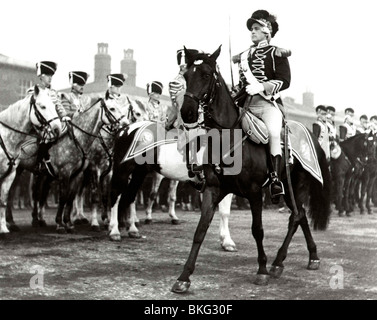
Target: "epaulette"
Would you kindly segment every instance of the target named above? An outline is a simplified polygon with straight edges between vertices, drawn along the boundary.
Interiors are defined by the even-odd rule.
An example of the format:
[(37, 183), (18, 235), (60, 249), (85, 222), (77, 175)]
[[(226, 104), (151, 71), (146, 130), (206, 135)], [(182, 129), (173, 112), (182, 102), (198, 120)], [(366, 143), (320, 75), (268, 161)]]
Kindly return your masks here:
[(286, 58), (291, 56), (291, 50), (277, 47), (275, 47), (275, 56), (280, 57)]

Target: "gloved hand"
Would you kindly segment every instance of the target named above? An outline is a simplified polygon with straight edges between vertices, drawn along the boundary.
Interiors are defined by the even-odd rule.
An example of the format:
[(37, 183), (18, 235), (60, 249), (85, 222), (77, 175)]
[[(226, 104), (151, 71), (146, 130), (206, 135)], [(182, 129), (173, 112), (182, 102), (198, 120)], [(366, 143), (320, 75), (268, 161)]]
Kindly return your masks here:
[(250, 95), (255, 95), (259, 93), (264, 91), (264, 85), (263, 87), (262, 83), (255, 81), (257, 82), (253, 82), (253, 83), (246, 86), (246, 92)]
[(68, 116), (63, 116), (62, 119), (62, 121), (66, 122), (70, 122), (71, 120), (72, 119)]
[(172, 97), (176, 95), (177, 93), (178, 92), (183, 89), (183, 84), (178, 81), (173, 81), (169, 83), (169, 92), (171, 96)]

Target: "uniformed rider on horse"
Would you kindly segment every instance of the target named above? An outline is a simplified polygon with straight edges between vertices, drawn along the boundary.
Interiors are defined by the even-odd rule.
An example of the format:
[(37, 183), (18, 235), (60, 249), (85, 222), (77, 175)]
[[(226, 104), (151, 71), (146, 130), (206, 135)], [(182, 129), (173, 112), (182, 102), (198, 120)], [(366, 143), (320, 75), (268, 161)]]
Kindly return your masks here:
[(62, 105), (66, 111), (68, 119), (66, 120), (71, 120), (72, 116), (76, 111), (80, 112), (84, 112), (84, 107), (90, 104), (90, 98), (83, 95), (83, 90), (89, 76), (86, 72), (80, 71), (70, 71), (69, 74), (69, 79), (71, 87), (71, 92), (67, 93), (61, 93), (61, 101)]
[(284, 195), (284, 187), (279, 177), (279, 169), (281, 165), (282, 153), (280, 138), (284, 115), (284, 107), (279, 92), (290, 87), (291, 75), (289, 63), (287, 58), (290, 54), (290, 52), (271, 45), (270, 42), (275, 35), (279, 28), (275, 17), (265, 10), (256, 10), (247, 21), (246, 25), (251, 34), (251, 39), (253, 44), (250, 48), (233, 58), (233, 62), (238, 62), (239, 66), (240, 81), (238, 87), (238, 92), (235, 97), (236, 103), (239, 96), (243, 95), (244, 89), (248, 95), (243, 105), (257, 117), (263, 120), (267, 128), (269, 135), (269, 148), (266, 148), (269, 154), (270, 180), (270, 187), (271, 199), (273, 203), (279, 203), (280, 195)]
[(330, 142), (329, 131), (327, 123), (327, 111), (325, 106), (324, 105), (320, 105), (316, 107), (316, 109), (317, 119), (315, 123), (313, 123), (313, 133), (316, 138), (317, 138), (319, 143), (324, 151), (326, 155), (326, 159), (330, 162)]

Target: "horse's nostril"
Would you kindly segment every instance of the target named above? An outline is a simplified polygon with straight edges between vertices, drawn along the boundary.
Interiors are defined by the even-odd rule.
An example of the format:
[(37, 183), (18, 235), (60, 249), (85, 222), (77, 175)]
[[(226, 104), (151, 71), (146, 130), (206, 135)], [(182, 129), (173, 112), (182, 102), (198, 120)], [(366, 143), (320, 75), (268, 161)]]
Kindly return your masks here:
[(59, 137), (60, 133), (60, 130), (58, 128), (54, 128), (53, 133), (54, 137), (57, 137), (55, 138)]

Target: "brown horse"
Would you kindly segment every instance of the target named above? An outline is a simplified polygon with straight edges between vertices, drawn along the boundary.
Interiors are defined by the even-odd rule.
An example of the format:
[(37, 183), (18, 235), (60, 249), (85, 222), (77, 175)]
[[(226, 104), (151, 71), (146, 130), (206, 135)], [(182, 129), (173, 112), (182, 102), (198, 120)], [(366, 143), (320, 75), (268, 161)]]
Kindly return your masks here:
[[(220, 140), (219, 144), (226, 150), (217, 151), (214, 139), (208, 139), (208, 156), (204, 163), (203, 167), (206, 183), (206, 187), (204, 191), (200, 219), (195, 234), (190, 254), (182, 272), (171, 291), (178, 293), (186, 292), (190, 285), (190, 275), (194, 272), (196, 260), (201, 246), (218, 204), (227, 194), (233, 193), (249, 200), (253, 220), (251, 230), (257, 245), (259, 267), (255, 284), (267, 284), (270, 275), (277, 277), (281, 275), (289, 244), (299, 225), (304, 233), (309, 253), (309, 260), (308, 269), (314, 270), (319, 268), (319, 261), (315, 243), (311, 234), (304, 207), (307, 203), (314, 228), (322, 230), (327, 227), (330, 215), (330, 177), (325, 155), (317, 140), (311, 135), (311, 142), (315, 149), (323, 180), (323, 185), (306, 171), (295, 157), (292, 165), (287, 166), (286, 176), (282, 171), (282, 180), (286, 190), (293, 190), (294, 199), (287, 191), (284, 197), (286, 204), (292, 211), (289, 221), (288, 232), (282, 246), (279, 250), (269, 274), (266, 267), (267, 258), (263, 248), (262, 199), (263, 186), (268, 178), (268, 170), (265, 146), (248, 140), (234, 141), (237, 133), (242, 132), (241, 121), (242, 113), (233, 100), (226, 84), (218, 70), (216, 60), (220, 53), (220, 47), (212, 55), (206, 54), (190, 55), (190, 51), (184, 50), (189, 61), (188, 70), (185, 74), (187, 88), (181, 112), (182, 119), (191, 128), (197, 125), (209, 130), (215, 128)], [(228, 155), (233, 154), (240, 157), (242, 163), (233, 163), (234, 166), (239, 165), (233, 173)], [(289, 186), (288, 173), (292, 178)], [(220, 144), (227, 137), (227, 143)]]

